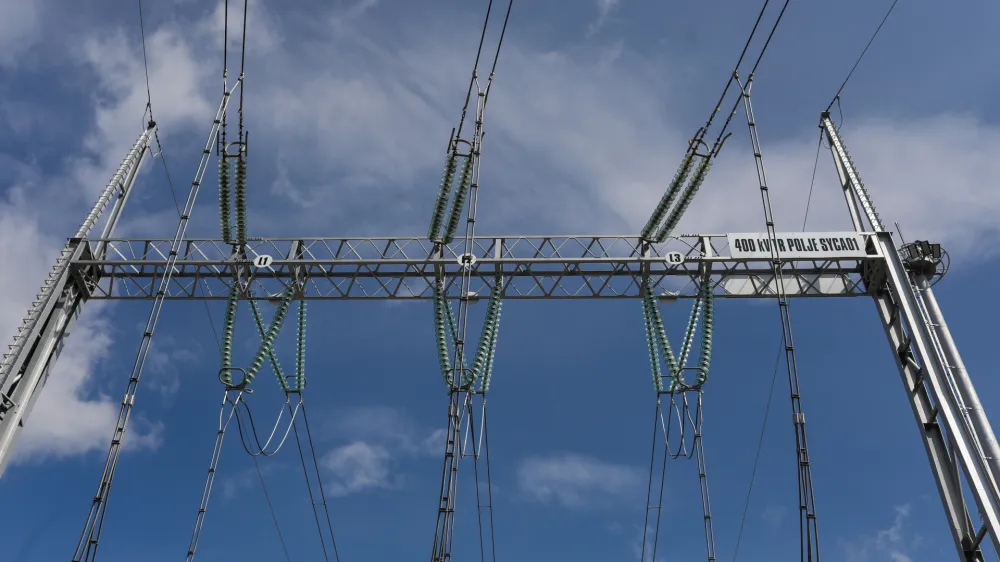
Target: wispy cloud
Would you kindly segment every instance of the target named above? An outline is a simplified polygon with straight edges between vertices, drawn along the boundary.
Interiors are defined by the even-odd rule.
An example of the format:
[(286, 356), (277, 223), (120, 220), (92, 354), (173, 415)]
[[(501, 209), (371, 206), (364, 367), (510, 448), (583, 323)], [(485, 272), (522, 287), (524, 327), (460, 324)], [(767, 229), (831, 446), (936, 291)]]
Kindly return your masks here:
[[(36, 461), (82, 454), (105, 448), (119, 411), (120, 401), (108, 396), (93, 394), (93, 379), (104, 376), (101, 370), (102, 362), (109, 357), (113, 331), (97, 303), (91, 303), (85, 313), (75, 325), (39, 399), (25, 423), (25, 427), (14, 450), (16, 462)], [(59, 240), (41, 233), (33, 209), (14, 192), (11, 199), (0, 201), (0, 259), (7, 263), (17, 263), (19, 268), (0, 268), (0, 339), (8, 342), (39, 288), (40, 281), (51, 266), (59, 249)], [(133, 429), (123, 443), (131, 449), (158, 446), (162, 426), (137, 417)]]
[(323, 456), (322, 466), (332, 474), (334, 479), (327, 488), (327, 493), (336, 496), (341, 496), (376, 488), (390, 489), (398, 485), (399, 481), (391, 471), (392, 456), (384, 446), (370, 444), (360, 440), (334, 449)]
[(621, 0), (597, 0), (598, 17), (596, 21), (591, 24), (588, 28), (588, 35), (591, 36), (597, 33), (602, 28), (613, 11), (617, 9), (620, 4)]
[(444, 430), (419, 430), (410, 419), (398, 410), (383, 406), (355, 407), (339, 414), (330, 426), (327, 436), (340, 440), (349, 440), (347, 444), (335, 448), (323, 455), (322, 465), (335, 479), (327, 492), (336, 495), (345, 495), (375, 489), (393, 489), (403, 485), (404, 471), (400, 464), (407, 459), (429, 458), (439, 455), (443, 450)]
[(893, 562), (912, 562), (911, 553), (922, 541), (922, 537), (907, 531), (906, 524), (911, 512), (910, 504), (894, 507), (895, 514), (892, 524), (888, 527), (867, 536), (860, 537), (853, 541), (843, 543), (846, 562), (872, 562), (886, 560)]
[(260, 482), (261, 478), (279, 471), (284, 470), (287, 466), (271, 461), (273, 462), (259, 463), (260, 475), (258, 475), (256, 468), (247, 468), (235, 473), (219, 473), (225, 475), (220, 480), (224, 500), (231, 500), (254, 488), (260, 488)]
[(630, 498), (641, 490), (644, 476), (640, 469), (625, 465), (611, 463), (585, 456), (567, 453), (556, 455), (529, 458), (521, 462), (517, 470), (517, 483), (519, 491), (527, 498), (544, 503), (552, 503), (575, 508), (586, 507), (605, 504), (609, 501)]
[(0, 0), (0, 13), (4, 14), (0, 21), (0, 67), (7, 66), (12, 66), (17, 63), (19, 55), (32, 45), (37, 38), (40, 14), (40, 2), (36, 0)]

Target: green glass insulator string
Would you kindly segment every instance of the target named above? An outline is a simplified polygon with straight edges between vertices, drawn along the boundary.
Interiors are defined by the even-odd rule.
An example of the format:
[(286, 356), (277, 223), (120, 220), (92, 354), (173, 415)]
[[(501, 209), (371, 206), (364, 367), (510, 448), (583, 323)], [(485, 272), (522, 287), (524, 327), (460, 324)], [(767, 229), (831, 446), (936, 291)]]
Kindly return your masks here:
[(461, 172), (458, 179), (458, 183), (450, 215), (443, 238), (444, 243), (451, 243), (454, 239), (469, 191), (473, 175), (474, 158), (470, 155), (465, 157)]
[(444, 381), (449, 386), (453, 385), (454, 376), (451, 363), (451, 352), (449, 343), (454, 332), (454, 326), (450, 306), (444, 293), (443, 283), (435, 283), (434, 292), (435, 333), (440, 367)]
[(238, 303), (238, 288), (234, 285), (230, 290), (230, 294), (227, 303), (224, 320), (222, 341), (220, 353), (221, 359), (220, 377), (223, 383), (227, 385), (232, 385), (232, 349)]
[(656, 242), (661, 243), (673, 232), (683, 215), (693, 200), (696, 194), (704, 182), (711, 168), (712, 162), (712, 158), (708, 156), (703, 156), (683, 195), (677, 205), (656, 235)]
[(286, 316), (292, 300), (294, 296), (294, 287), (289, 287), (283, 294), (271, 325), (263, 339), (261, 346), (251, 362), (250, 366), (245, 375), (245, 383), (250, 384), (253, 380), (268, 354), (273, 351), (274, 342)]
[(443, 174), (428, 233), (428, 238), (435, 242), (442, 242), (441, 233), (441, 228), (444, 223), (444, 219), (447, 212), (447, 208), (453, 185), (458, 163), (458, 154), (453, 150), (451, 150), (448, 157)]
[[(273, 349), (267, 349), (266, 353), (272, 367), (275, 376), (281, 389), (286, 392), (290, 391), (288, 385), (276, 356), (275, 356)], [(266, 341), (268, 329), (264, 326), (256, 301), (250, 299), (249, 304), (262, 342)]]
[(436, 283), (433, 290), (435, 325), (435, 331), (439, 362), (444, 382), (450, 386), (455, 385), (455, 371), (463, 372), (462, 378), (459, 382), (459, 386), (469, 386), (478, 383), (478, 389), (484, 393), (489, 389), (499, 330), (499, 325), (502, 308), (502, 277), (497, 277), (487, 305), (487, 311), (471, 369), (464, 368), (464, 357), (462, 365), (452, 365), (451, 356), (454, 350), (452, 344), (456, 332), (452, 310), (441, 283)]
[(231, 207), (230, 165), (224, 153), (219, 158), (219, 203), (222, 239), (227, 244), (232, 244), (231, 233)]
[(307, 307), (305, 297), (299, 301), (297, 338), (296, 351), (296, 368), (295, 373), (296, 391), (301, 392), (306, 387), (305, 362), (306, 315)]
[(685, 156), (667, 189), (641, 233), (641, 237), (646, 240), (654, 240), (657, 228), (682, 187), (690, 172), (695, 154), (690, 150)]
[[(671, 392), (679, 390), (700, 389), (707, 380), (712, 350), (712, 339), (714, 324), (714, 300), (709, 279), (701, 283), (684, 335), (680, 356), (675, 356), (659, 309), (659, 304), (648, 283), (643, 289), (643, 315), (654, 388), (658, 393), (664, 390), (662, 369), (660, 363), (660, 354), (666, 364), (669, 383), (667, 390)], [(695, 382), (689, 385), (684, 379), (683, 373), (698, 327), (700, 318), (701, 347)]]
[(246, 161), (241, 153), (237, 161), (236, 170), (235, 193), (236, 229), (236, 242), (241, 249), (245, 246), (247, 239), (246, 187), (247, 176)]

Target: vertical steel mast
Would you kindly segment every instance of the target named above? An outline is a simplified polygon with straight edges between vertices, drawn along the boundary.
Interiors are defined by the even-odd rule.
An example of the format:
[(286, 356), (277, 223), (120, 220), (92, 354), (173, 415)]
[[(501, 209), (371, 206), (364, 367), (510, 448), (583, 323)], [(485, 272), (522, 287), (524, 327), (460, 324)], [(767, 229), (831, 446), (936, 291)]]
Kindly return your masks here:
[[(886, 259), (862, 270), (866, 286), (873, 296), (918, 425), (956, 547), (962, 561), (982, 561), (981, 542), (988, 533), (996, 551), (1000, 554), (1000, 491), (997, 487), (998, 464), (997, 441), (930, 287), (930, 279), (936, 271), (935, 252), (924, 253), (908, 251), (902, 256), (885, 228), (828, 112), (823, 112), (820, 125), (829, 144), (855, 228), (862, 232), (865, 218), (877, 236), (873, 239)], [(968, 484), (978, 508), (978, 518), (971, 517), (964, 498), (959, 467), (963, 469)], [(974, 518), (984, 522), (977, 531), (973, 525)]]
[(14, 340), (0, 361), (0, 476), (10, 459), (13, 446), (62, 348), (65, 339), (79, 315), (88, 291), (82, 285), (83, 281), (70, 275), (70, 264), (72, 260), (100, 258), (106, 251), (105, 242), (92, 247), (84, 241), (114, 198), (114, 203), (106, 221), (101, 237), (106, 239), (112, 236), (156, 128), (156, 123), (150, 122), (131, 148), (74, 236), (69, 239), (43, 283), (40, 291), (14, 336)]

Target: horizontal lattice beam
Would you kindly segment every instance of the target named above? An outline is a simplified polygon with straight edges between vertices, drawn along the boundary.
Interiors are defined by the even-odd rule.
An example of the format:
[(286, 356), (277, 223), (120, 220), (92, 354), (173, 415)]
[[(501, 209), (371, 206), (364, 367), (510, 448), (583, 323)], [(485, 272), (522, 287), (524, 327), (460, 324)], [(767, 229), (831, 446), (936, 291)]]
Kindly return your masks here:
[[(775, 295), (775, 282), (769, 261), (761, 257), (731, 257), (727, 235), (685, 235), (644, 247), (637, 236), (524, 236), (476, 237), (472, 245), (473, 292), (485, 296), (491, 290), (498, 267), (503, 272), (505, 299), (637, 298), (643, 272), (647, 270), (660, 295), (685, 299), (696, 295), (696, 280), (707, 273), (719, 298), (767, 298)], [(251, 272), (254, 298), (267, 299), (298, 279), (304, 279), (306, 299), (429, 299), (436, 270), (442, 270), (453, 297), (457, 297), (464, 240), (445, 246), (437, 256), (432, 243), (422, 238), (309, 238), (301, 239), (251, 239), (243, 261), (235, 260), (233, 248), (220, 240), (194, 239), (184, 242), (166, 298), (174, 299), (226, 299), (235, 271)], [(105, 259), (96, 260), (89, 253), (72, 263), (72, 271), (94, 299), (150, 299), (167, 263), (170, 241), (110, 239)], [(865, 294), (860, 275), (862, 261), (883, 261), (879, 255), (862, 258), (792, 258), (782, 261), (785, 290), (791, 297), (854, 296)], [(257, 259), (271, 260), (264, 268), (255, 266)], [(88, 240), (93, 248), (100, 240)]]

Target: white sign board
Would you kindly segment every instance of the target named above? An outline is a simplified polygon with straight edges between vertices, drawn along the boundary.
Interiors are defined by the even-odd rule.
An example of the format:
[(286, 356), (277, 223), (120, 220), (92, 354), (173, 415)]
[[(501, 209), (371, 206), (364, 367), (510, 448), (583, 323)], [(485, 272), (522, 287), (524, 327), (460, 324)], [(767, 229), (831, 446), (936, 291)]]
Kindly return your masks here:
[[(846, 259), (867, 257), (863, 236), (855, 232), (800, 232), (798, 233), (776, 233), (777, 251), (781, 259)], [(771, 241), (767, 233), (731, 233), (727, 235), (732, 258), (740, 259), (771, 259)]]

